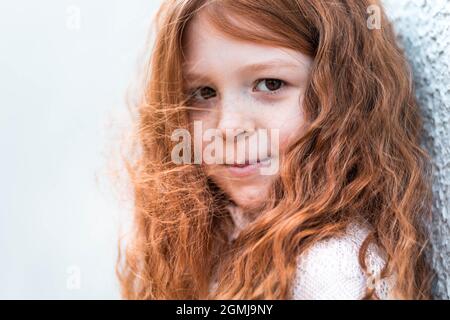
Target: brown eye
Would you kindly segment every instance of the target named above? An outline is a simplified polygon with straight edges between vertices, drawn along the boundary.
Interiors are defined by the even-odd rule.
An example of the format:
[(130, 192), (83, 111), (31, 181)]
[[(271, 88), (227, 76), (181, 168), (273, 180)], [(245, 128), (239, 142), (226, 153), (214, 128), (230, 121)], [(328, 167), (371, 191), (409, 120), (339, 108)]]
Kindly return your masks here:
[(259, 90), (257, 91), (267, 92), (271, 92), (279, 90), (284, 84), (284, 81), (277, 79), (261, 79), (263, 80), (259, 80), (256, 87)]
[(192, 94), (194, 99), (205, 99), (205, 100), (216, 96), (216, 94), (215, 90), (209, 87), (202, 87), (197, 90)]

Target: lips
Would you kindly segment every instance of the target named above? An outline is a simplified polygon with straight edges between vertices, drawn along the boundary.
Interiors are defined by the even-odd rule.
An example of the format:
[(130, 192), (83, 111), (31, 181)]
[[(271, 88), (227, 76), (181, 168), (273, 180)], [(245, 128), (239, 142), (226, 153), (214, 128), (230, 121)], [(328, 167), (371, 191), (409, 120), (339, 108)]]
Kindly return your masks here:
[(228, 166), (236, 167), (240, 168), (245, 167), (249, 165), (250, 164), (246, 162), (245, 164), (232, 164)]
[(270, 158), (266, 158), (260, 161), (259, 160), (255, 162), (247, 161), (243, 164), (237, 164), (237, 163), (225, 165), (231, 175), (237, 177), (242, 177), (254, 175), (258, 173), (260, 168), (270, 163)]
[(256, 160), (249, 161), (251, 160), (246, 159), (244, 163), (240, 164), (239, 163), (225, 164), (228, 166), (236, 167), (240, 168), (245, 167), (252, 164), (257, 164), (269, 161), (270, 159), (268, 158), (266, 158), (260, 161), (259, 159), (255, 161)]

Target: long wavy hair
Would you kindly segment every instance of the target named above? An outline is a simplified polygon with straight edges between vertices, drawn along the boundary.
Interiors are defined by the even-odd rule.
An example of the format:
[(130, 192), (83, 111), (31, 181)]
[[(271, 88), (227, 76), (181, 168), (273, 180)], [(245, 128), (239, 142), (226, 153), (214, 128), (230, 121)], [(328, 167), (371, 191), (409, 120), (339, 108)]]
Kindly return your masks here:
[[(385, 254), (387, 260), (381, 276), (396, 275), (395, 295), (407, 299), (430, 299), (431, 272), (425, 257), (428, 245), (426, 226), (431, 216), (430, 160), (420, 143), (422, 128), (420, 113), (414, 94), (411, 72), (402, 51), (396, 43), (394, 32), (378, 1), (360, 0), (172, 0), (163, 3), (155, 18), (156, 37), (143, 72), (143, 85), (134, 113), (136, 128), (125, 162), (132, 189), (134, 217), (131, 235), (121, 247), (116, 267), (123, 299), (291, 299), (296, 267), (296, 257), (318, 241), (344, 233), (349, 222), (360, 221), (370, 224), (371, 231), (359, 253), (360, 263), (363, 269), (368, 242), (374, 242)], [(208, 18), (225, 34), (236, 39), (298, 50), (314, 58), (302, 106), (308, 126), (305, 134), (290, 146), (280, 166), (280, 172), (258, 217), (232, 243), (227, 240), (233, 222), (225, 206), (230, 201), (197, 164), (174, 164), (170, 157), (173, 144), (171, 134), (177, 128), (190, 128), (182, 68), (183, 60), (183, 42), (186, 25), (199, 10), (206, 10)], [(367, 28), (368, 7), (376, 4), (380, 10), (381, 28)], [(378, 298), (369, 287), (364, 298)], [(216, 276), (217, 288), (211, 291), (210, 283)]]

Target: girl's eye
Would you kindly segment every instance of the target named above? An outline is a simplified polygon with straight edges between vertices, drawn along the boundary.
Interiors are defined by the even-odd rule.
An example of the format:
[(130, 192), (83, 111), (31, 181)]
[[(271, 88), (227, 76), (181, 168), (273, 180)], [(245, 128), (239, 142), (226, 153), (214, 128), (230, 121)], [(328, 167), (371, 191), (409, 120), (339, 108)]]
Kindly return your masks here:
[[(274, 94), (278, 93), (281, 88), (287, 84), (283, 80), (268, 78), (266, 79), (261, 79), (256, 81), (256, 85), (253, 91), (259, 91), (264, 92), (270, 94)], [(198, 101), (206, 100), (211, 98), (216, 97), (216, 91), (210, 87), (201, 87), (191, 92), (189, 101), (195, 100)]]
[(205, 100), (216, 96), (216, 94), (215, 90), (209, 87), (202, 87), (200, 88), (199, 88), (192, 93), (191, 98), (196, 99), (200, 99), (200, 100), (204, 99)]
[(270, 93), (274, 93), (278, 91), (281, 87), (285, 85), (285, 82), (281, 80), (277, 79), (262, 79), (257, 81), (256, 86), (255, 88), (259, 91)]

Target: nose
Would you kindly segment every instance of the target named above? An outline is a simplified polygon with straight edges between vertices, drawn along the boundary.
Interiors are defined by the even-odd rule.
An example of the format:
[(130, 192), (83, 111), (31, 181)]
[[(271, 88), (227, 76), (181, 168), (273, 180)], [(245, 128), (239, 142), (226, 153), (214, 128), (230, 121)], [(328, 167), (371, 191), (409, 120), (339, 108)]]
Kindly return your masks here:
[(229, 98), (221, 100), (221, 107), (219, 110), (217, 128), (221, 133), (224, 138), (228, 136), (230, 138), (234, 140), (245, 131), (250, 134), (255, 131), (255, 119), (254, 115), (250, 111), (251, 107), (247, 102), (242, 99), (238, 98)]

